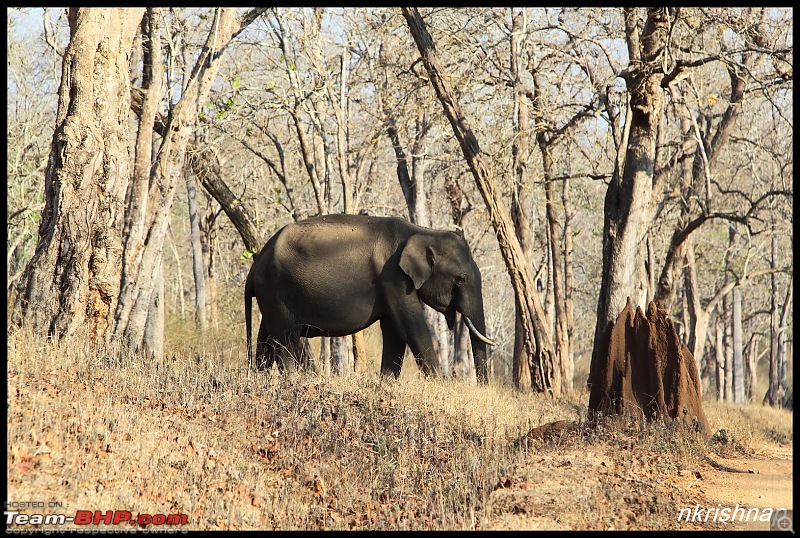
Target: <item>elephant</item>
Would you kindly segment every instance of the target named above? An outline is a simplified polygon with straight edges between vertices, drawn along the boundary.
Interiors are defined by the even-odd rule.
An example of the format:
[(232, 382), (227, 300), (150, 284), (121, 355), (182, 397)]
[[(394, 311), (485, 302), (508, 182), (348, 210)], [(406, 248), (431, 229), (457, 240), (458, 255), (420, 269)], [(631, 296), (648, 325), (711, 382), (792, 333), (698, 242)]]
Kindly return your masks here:
[(256, 298), (262, 318), (257, 338), (255, 368), (268, 369), (277, 359), (280, 370), (293, 370), (303, 350), (300, 338), (346, 336), (362, 330), (379, 321), (383, 339), (381, 374), (399, 377), (406, 346), (410, 348), (421, 371), (426, 375), (439, 375), (431, 332), (425, 320), (423, 302), (444, 315), (451, 331), (458, 311), (469, 328), (477, 380), (488, 383), (486, 345), (496, 345), (486, 334), (480, 272), (461, 233), (425, 228), (398, 217), (342, 214), (329, 214), (288, 224), (275, 233), (256, 256), (245, 283), (245, 310), (248, 358), (252, 357), (251, 344), (252, 297)]

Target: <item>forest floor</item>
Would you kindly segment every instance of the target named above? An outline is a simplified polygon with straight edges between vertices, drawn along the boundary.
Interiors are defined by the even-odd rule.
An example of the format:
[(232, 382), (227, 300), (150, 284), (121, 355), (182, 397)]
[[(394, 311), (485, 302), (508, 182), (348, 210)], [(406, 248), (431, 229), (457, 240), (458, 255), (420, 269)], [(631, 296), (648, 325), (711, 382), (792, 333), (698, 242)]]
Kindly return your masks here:
[[(715, 457), (715, 461), (725, 466), (748, 471), (744, 473), (733, 473), (722, 471), (707, 465), (703, 473), (703, 478), (697, 486), (699, 490), (709, 501), (709, 506), (733, 507), (738, 506), (763, 509), (784, 507), (791, 510), (793, 506), (793, 448), (774, 444), (765, 444), (762, 450), (755, 454), (728, 458)], [(756, 530), (770, 528), (767, 524), (753, 519), (749, 521), (737, 521), (725, 528), (730, 528)]]
[[(384, 381), (373, 372), (329, 378), (306, 374), (251, 373), (232, 346), (171, 355), (160, 362), (99, 356), (79, 345), (56, 347), (17, 334), (9, 336), (7, 369), (8, 383), (7, 499), (13, 503), (42, 503), (44, 507), (10, 505), (22, 514), (117, 510), (141, 514), (187, 515), (184, 529), (768, 529), (766, 522), (677, 521), (682, 508), (792, 508), (792, 412), (758, 406), (704, 402), (714, 433), (707, 441), (675, 425), (631, 423), (588, 430), (545, 441), (519, 441), (532, 427), (557, 420), (583, 421), (588, 397), (584, 391), (563, 399), (521, 394), (501, 385), (473, 386), (463, 382), (421, 379), (408, 367), (397, 381)], [(729, 473), (714, 468), (707, 458), (745, 473)]]

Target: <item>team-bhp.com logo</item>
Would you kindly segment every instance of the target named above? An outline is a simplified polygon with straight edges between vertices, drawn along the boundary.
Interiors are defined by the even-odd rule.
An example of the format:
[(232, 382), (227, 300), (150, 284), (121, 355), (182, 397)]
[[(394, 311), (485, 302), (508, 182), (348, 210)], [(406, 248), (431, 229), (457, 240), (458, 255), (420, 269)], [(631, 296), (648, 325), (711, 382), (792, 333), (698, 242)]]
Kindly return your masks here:
[(125, 524), (143, 526), (168, 526), (187, 525), (189, 516), (185, 514), (140, 514), (134, 515), (131, 511), (123, 510), (104, 511), (76, 510), (75, 515), (57, 514), (21, 513), (15, 510), (5, 510), (6, 525), (63, 525), (67, 524), (82, 525), (121, 525)]

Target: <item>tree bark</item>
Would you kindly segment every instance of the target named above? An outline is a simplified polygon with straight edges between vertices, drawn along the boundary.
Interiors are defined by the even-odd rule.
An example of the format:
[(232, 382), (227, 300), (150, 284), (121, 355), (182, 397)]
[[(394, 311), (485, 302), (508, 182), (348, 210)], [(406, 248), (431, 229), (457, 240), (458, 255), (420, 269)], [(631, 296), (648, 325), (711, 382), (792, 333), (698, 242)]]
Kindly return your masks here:
[(19, 282), (12, 318), (15, 323), (29, 325), (36, 334), (62, 338), (72, 337), (81, 331), (94, 343), (106, 342), (119, 294), (119, 270), (122, 254), (123, 203), (131, 172), (127, 126), (129, 118), (130, 84), (129, 68), (132, 42), (145, 10), (116, 8), (68, 8), (70, 41), (64, 53), (55, 128), (44, 183), (45, 206), (40, 224), (36, 249)]
[[(560, 393), (561, 385), (560, 372), (555, 361), (555, 355), (544, 320), (544, 313), (523, 252), (515, 233), (510, 214), (490, 175), (478, 143), (456, 99), (437, 54), (432, 40), (417, 9), (404, 7), (402, 10), (418, 48), (431, 81), (485, 202), (489, 216), (495, 230), (503, 257), (512, 280), (517, 307), (522, 316), (526, 354), (532, 358), (532, 389), (538, 392)], [(479, 382), (487, 382), (479, 374)]]

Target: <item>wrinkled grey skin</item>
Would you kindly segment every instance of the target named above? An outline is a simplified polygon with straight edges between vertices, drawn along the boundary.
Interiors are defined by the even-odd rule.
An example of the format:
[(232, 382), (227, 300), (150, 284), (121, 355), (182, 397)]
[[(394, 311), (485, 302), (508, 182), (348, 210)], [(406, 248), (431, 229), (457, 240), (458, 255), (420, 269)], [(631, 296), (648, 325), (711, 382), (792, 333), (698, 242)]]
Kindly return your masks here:
[(426, 229), (399, 218), (341, 214), (317, 217), (287, 225), (270, 238), (253, 263), (245, 284), (245, 305), (248, 357), (251, 353), (251, 320), (252, 298), (256, 298), (262, 317), (256, 344), (256, 368), (268, 368), (278, 359), (279, 368), (294, 369), (303, 351), (299, 337), (342, 336), (355, 333), (379, 321), (383, 336), (382, 373), (399, 376), (406, 346), (410, 347), (422, 372), (428, 375), (438, 373), (438, 362), (433, 349), (432, 336), (425, 319), (423, 302), (445, 315), (449, 328), (453, 329), (456, 311), (471, 321), (470, 333), (477, 379), (487, 383), (486, 343), (494, 344), (486, 338), (480, 273), (463, 236), (454, 232)]

